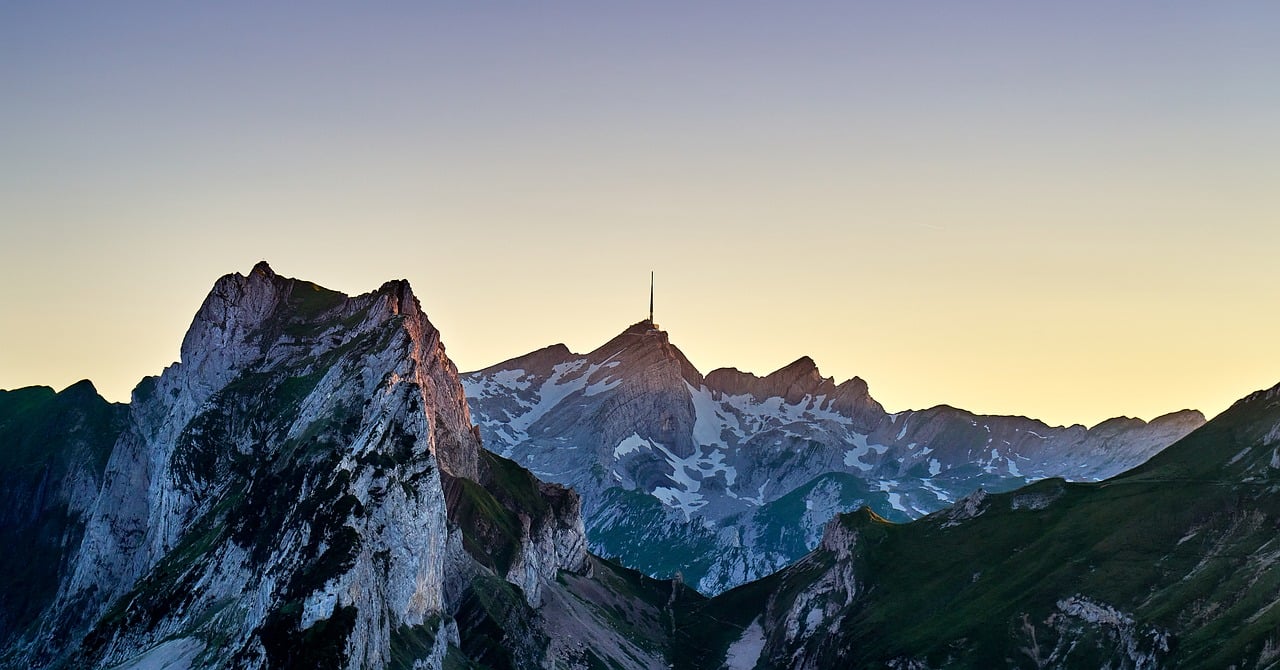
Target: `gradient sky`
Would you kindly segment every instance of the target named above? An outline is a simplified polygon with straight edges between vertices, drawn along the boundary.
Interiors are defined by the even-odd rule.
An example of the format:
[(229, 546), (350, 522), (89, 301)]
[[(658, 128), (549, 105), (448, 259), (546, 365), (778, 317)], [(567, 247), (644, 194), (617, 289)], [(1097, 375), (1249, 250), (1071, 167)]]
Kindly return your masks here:
[(356, 294), (399, 276), (410, 280), (460, 368), (479, 368), (554, 342), (587, 351), (646, 315), (648, 271), (658, 272), (658, 322), (702, 371), (728, 365), (763, 374), (807, 354), (838, 381), (859, 374), (890, 411), (946, 403), (981, 412), (1022, 414), (1066, 424), (1195, 407), (1213, 415), (1247, 392), (1280, 382), (1280, 72), (1280, 2), (1136, 2), (377, 2), (373, 3), (3, 2), (0, 13), (0, 389), (41, 383), (60, 388), (87, 376), (112, 400), (176, 359), (182, 335), (214, 279), (267, 258), (278, 272)]

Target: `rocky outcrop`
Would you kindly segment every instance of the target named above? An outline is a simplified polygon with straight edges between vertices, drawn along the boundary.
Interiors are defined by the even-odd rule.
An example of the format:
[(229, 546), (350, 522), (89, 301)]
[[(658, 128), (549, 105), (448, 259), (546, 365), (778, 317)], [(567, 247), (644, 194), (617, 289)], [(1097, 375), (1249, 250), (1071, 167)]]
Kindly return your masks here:
[(540, 605), (543, 587), (562, 570), (582, 571), (588, 563), (577, 495), (556, 485), (543, 485), (514, 464), (482, 451), (453, 363), (406, 281), (389, 282), (372, 293), (351, 297), (279, 275), (262, 262), (248, 274), (221, 277), (197, 314), (182, 346), (182, 360), (136, 388), (124, 428), (105, 462), (102, 486), (86, 512), (84, 538), (43, 625), (5, 652), (6, 663), (110, 667), (148, 657), (185, 658), (202, 667), (386, 667), (394, 657), (415, 667), (437, 667), (474, 632), (454, 620), (476, 579), (499, 578), (528, 609)]
[(822, 377), (815, 362), (810, 357), (805, 356), (778, 370), (763, 377), (729, 368), (717, 369), (708, 374), (706, 380), (707, 388), (728, 395), (749, 395), (759, 402), (774, 397), (782, 398), (787, 404), (795, 404), (807, 395), (818, 396), (835, 388), (831, 379)]
[(857, 430), (868, 434), (888, 417), (882, 406), (870, 396), (866, 382), (857, 376), (837, 385), (832, 377), (823, 377), (814, 361), (806, 356), (764, 377), (739, 371), (734, 368), (721, 368), (708, 373), (705, 386), (713, 392), (726, 396), (748, 395), (759, 404), (771, 398), (781, 398), (785, 404), (795, 405), (807, 400), (821, 398), (835, 411), (853, 420)]

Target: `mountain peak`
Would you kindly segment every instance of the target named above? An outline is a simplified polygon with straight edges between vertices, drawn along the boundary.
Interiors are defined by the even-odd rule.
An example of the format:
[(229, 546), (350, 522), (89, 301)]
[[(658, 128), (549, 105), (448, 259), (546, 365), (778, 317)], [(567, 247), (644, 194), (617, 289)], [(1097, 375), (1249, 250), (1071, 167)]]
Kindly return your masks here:
[(723, 368), (712, 371), (707, 377), (707, 387), (729, 395), (751, 395), (760, 401), (770, 397), (780, 397), (789, 403), (797, 403), (806, 395), (832, 394), (836, 388), (832, 379), (822, 377), (815, 362), (809, 356), (803, 356), (791, 363), (763, 377), (733, 368)]
[(805, 373), (811, 372), (818, 373), (819, 371), (817, 364), (811, 357), (806, 355), (801, 357), (772, 374), (777, 374), (784, 371), (792, 370)]
[(750, 395), (758, 401), (777, 396), (790, 404), (800, 403), (805, 397), (826, 396), (832, 408), (854, 419), (858, 428), (870, 432), (886, 417), (883, 407), (870, 396), (867, 383), (856, 376), (836, 386), (833, 378), (822, 376), (814, 360), (808, 356), (803, 356), (791, 363), (763, 377), (731, 368), (716, 369), (707, 375), (706, 384), (710, 389), (728, 395)]
[(82, 379), (64, 388), (60, 393), (84, 394), (99, 395), (98, 391), (92, 381), (88, 379)]
[(552, 373), (554, 366), (580, 356), (574, 354), (564, 343), (558, 343), (534, 351), (524, 355), (505, 360), (477, 371), (466, 374), (491, 374), (498, 371), (507, 370), (521, 370), (527, 373), (533, 373), (548, 376)]
[(661, 333), (665, 338), (666, 332), (659, 329), (655, 323), (647, 319), (631, 325), (622, 332), (625, 334), (638, 334)]
[[(353, 297), (305, 281), (279, 276), (264, 262), (246, 274), (226, 274), (215, 283), (183, 340), (181, 362), (139, 384), (130, 407), (107, 404), (85, 380), (55, 396), (36, 390), (36, 400), (57, 401), (27, 431), (42, 454), (36, 477), (9, 477), (0, 498), (7, 515), (0, 536), (8, 545), (32, 535), (39, 556), (34, 574), (19, 562), (0, 560), (0, 593), (36, 594), (30, 604), (0, 598), (0, 665), (7, 667), (142, 667), (158, 658), (221, 668), (380, 667), (405, 648), (396, 635), (412, 637), (409, 654), (418, 665), (468, 646), (469, 620), (457, 621), (480, 588), (531, 614), (562, 572), (582, 573), (588, 562), (577, 493), (540, 482), (515, 464), (482, 451), (454, 365), (405, 280)], [(0, 416), (18, 398), (0, 393)], [(217, 647), (206, 647), (206, 631), (215, 631)], [(0, 465), (8, 475), (11, 453)]]
[(256, 274), (261, 275), (270, 279), (276, 277), (276, 275), (266, 260), (262, 260), (255, 264), (250, 273), (251, 275)]
[(385, 295), (391, 299), (392, 314), (416, 315), (422, 312), (420, 303), (407, 279), (398, 279), (385, 282), (375, 293), (379, 295)]
[(1201, 411), (1193, 409), (1183, 409), (1159, 416), (1151, 420), (1148, 424), (1179, 423), (1188, 423), (1195, 424), (1197, 427), (1205, 423), (1207, 419)]
[(630, 350), (650, 348), (671, 348), (668, 332), (659, 329), (648, 321), (642, 321), (628, 327), (616, 336), (597, 349), (596, 352), (609, 351), (611, 354), (620, 350)]
[(696, 387), (703, 383), (703, 376), (676, 346), (672, 345), (667, 332), (660, 329), (649, 320), (644, 320), (628, 327), (621, 333), (587, 355), (588, 360), (602, 363), (607, 359), (621, 359), (625, 365), (650, 367), (657, 366), (663, 369), (669, 369), (673, 366), (680, 377)]

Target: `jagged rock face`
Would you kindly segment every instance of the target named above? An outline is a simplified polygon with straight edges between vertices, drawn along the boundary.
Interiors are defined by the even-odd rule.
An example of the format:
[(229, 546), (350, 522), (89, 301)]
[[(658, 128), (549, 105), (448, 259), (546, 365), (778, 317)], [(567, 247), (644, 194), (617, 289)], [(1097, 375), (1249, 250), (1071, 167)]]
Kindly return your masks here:
[(102, 486), (87, 514), (83, 541), (41, 628), (5, 652), (6, 662), (89, 668), (176, 660), (204, 667), (387, 667), (393, 660), (408, 667), (436, 667), (472, 633), (456, 618), (479, 579), (498, 579), (527, 610), (541, 604), (544, 586), (562, 570), (583, 570), (587, 560), (578, 498), (560, 486), (541, 484), (513, 464), (481, 451), (454, 367), (406, 283), (392, 281), (373, 293), (350, 297), (278, 275), (261, 263), (248, 276), (228, 275), (217, 282), (183, 342), (182, 361), (136, 388), (126, 425), (106, 463)]
[(824, 523), (834, 514), (867, 505), (886, 518), (903, 522), (939, 509), (980, 488), (1000, 492), (1047, 476), (1094, 482), (1131, 468), (1204, 423), (1200, 412), (1181, 411), (1149, 422), (1118, 418), (1093, 427), (1052, 427), (1024, 417), (980, 416), (946, 406), (889, 414), (870, 395), (865, 381), (855, 378), (840, 384), (822, 375), (807, 356), (763, 378), (726, 368), (702, 377), (663, 332), (643, 321), (585, 356), (557, 345), (463, 376), (470, 405), (488, 447), (521, 463), (543, 478), (572, 486), (583, 495), (591, 549), (658, 577), (679, 573), (706, 593), (716, 593), (779, 569), (816, 546)]
[(1280, 614), (1274, 606), (1280, 596), (1280, 564), (1275, 547), (1275, 529), (1280, 526), (1280, 459), (1271, 462), (1280, 447), (1280, 386), (1248, 397), (1141, 466), (1100, 484), (1045, 480), (1013, 492), (971, 495), (950, 508), (905, 525), (889, 524), (866, 508), (830, 523), (818, 549), (777, 574), (691, 608), (683, 625), (700, 633), (682, 650), (683, 667), (823, 668), (838, 667), (940, 668), (1008, 667), (1029, 668), (1268, 668), (1280, 658)]
[(781, 398), (784, 405), (797, 405), (809, 398), (823, 397), (829, 399), (831, 408), (845, 417), (853, 419), (855, 429), (863, 433), (870, 433), (888, 417), (883, 407), (871, 397), (866, 382), (855, 377), (837, 386), (832, 378), (822, 377), (815, 362), (806, 356), (762, 378), (730, 368), (716, 369), (706, 376), (706, 387), (722, 396), (751, 396), (756, 403), (768, 402), (772, 398)]
[[(722, 373), (704, 381), (661, 333), (644, 324), (584, 358), (555, 346), (523, 358), (521, 369), (494, 369), (469, 381), (479, 400), (505, 420), (487, 419), (486, 432), (544, 447), (537, 457), (586, 455), (600, 470), (585, 480), (603, 511), (594, 528), (646, 543), (702, 542), (713, 583), (740, 580), (766, 562), (817, 546), (791, 567), (709, 600), (676, 581), (654, 580), (587, 554), (579, 496), (479, 447), (457, 377), (437, 334), (402, 281), (352, 298), (279, 276), (264, 264), (218, 282), (183, 343), (183, 361), (139, 385), (128, 409), (103, 402), (90, 385), (0, 393), (1, 538), (48, 552), (48, 563), (11, 562), (0, 580), (6, 639), (0, 645), (0, 667), (97, 668), (347, 668), (538, 667), (703, 668), (958, 667), (1266, 668), (1280, 660), (1280, 566), (1273, 539), (1280, 522), (1280, 386), (1251, 396), (1139, 467), (1101, 484), (1049, 479), (1006, 494), (973, 490), (953, 508), (898, 526), (868, 508), (824, 520), (864, 498), (904, 517), (913, 500), (906, 476), (931, 492), (975, 469), (990, 479), (1026, 459), (1025, 473), (1084, 448), (1124, 451), (1185, 429), (1195, 414), (1054, 430), (1026, 419), (979, 417), (948, 408), (880, 416), (862, 384), (816, 379), (803, 361), (768, 383)], [(749, 516), (729, 506), (758, 483), (763, 467), (785, 482), (774, 495), (759, 489)], [(657, 409), (658, 425), (636, 427), (636, 404)], [(811, 463), (835, 468), (804, 481), (803, 464)], [(594, 426), (607, 426), (606, 436), (586, 441)], [(1121, 466), (1117, 457), (1089, 476)]]

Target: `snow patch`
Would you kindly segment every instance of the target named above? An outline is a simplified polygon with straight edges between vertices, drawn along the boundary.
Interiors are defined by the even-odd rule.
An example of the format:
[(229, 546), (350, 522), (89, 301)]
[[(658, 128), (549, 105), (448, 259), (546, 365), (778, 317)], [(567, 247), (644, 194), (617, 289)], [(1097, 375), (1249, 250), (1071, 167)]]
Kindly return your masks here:
[(902, 497), (900, 493), (893, 492), (892, 489), (896, 483), (882, 480), (878, 482), (878, 490), (887, 494), (887, 499), (891, 507), (899, 511), (910, 514), (912, 511), (902, 504)]
[(755, 667), (759, 660), (765, 644), (765, 635), (758, 616), (744, 632), (742, 636), (730, 646), (726, 654), (725, 663), (726, 670), (750, 670)]
[(651, 449), (651, 444), (649, 441), (639, 437), (637, 433), (632, 433), (632, 435), (624, 439), (615, 447), (613, 455), (616, 460), (628, 454), (637, 452), (643, 449)]
[(724, 429), (729, 428), (729, 418), (705, 386), (696, 389), (686, 382), (686, 387), (690, 395), (695, 411), (695, 422), (693, 430), (693, 439), (698, 445), (727, 447), (721, 438)]
[(893, 492), (889, 492), (887, 495), (888, 502), (893, 508), (906, 513), (910, 513), (911, 511), (901, 503), (901, 494)]
[(953, 502), (950, 494), (927, 480), (921, 480), (921, 487), (934, 495), (939, 501), (947, 503)]
[(874, 465), (865, 462), (861, 459), (869, 453), (884, 454), (888, 449), (886, 446), (869, 444), (866, 435), (857, 434), (853, 434), (850, 440), (854, 445), (854, 449), (847, 450), (844, 455), (844, 465), (851, 467), (855, 467), (862, 471), (869, 471), (873, 469)]
[[(666, 476), (680, 488), (658, 487), (651, 493), (665, 504), (682, 510), (687, 520), (691, 513), (708, 503), (699, 492), (702, 480), (720, 474), (724, 475), (727, 487), (732, 486), (736, 479), (737, 470), (726, 464), (724, 460), (725, 455), (723, 451), (713, 449), (707, 454), (703, 454), (702, 445), (695, 445), (694, 453), (684, 458), (677, 456), (663, 445), (655, 441), (645, 441), (649, 446), (663, 454), (672, 469), (672, 473)], [(697, 479), (691, 473), (697, 473)]]
[[(528, 438), (527, 430), (539, 419), (558, 405), (567, 397), (580, 391), (587, 395), (594, 395), (612, 389), (622, 382), (622, 378), (607, 377), (594, 383), (590, 382), (595, 373), (610, 363), (593, 364), (583, 369), (587, 359), (579, 359), (554, 366), (551, 374), (538, 389), (535, 404), (522, 403), (526, 411), (516, 416), (509, 416), (508, 425), (521, 441)], [(494, 375), (495, 378), (506, 373), (504, 371)]]
[(505, 395), (511, 395), (515, 392), (528, 389), (531, 384), (531, 380), (525, 378), (527, 372), (522, 369), (501, 370), (489, 376), (473, 380), (465, 377), (461, 380), (467, 397), (479, 399)]
[(691, 513), (708, 503), (701, 494), (669, 487), (656, 487), (651, 494), (666, 506), (680, 509), (685, 515), (687, 520)]
[(620, 378), (606, 378), (600, 381), (587, 386), (583, 391), (584, 396), (593, 396), (611, 390), (621, 384), (624, 379)]
[(529, 387), (530, 381), (522, 379), (526, 376), (525, 370), (521, 369), (499, 371), (493, 375), (492, 380), (495, 384), (507, 389), (523, 390)]

